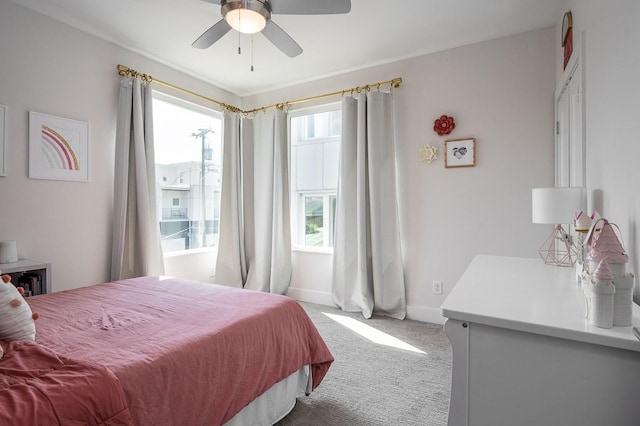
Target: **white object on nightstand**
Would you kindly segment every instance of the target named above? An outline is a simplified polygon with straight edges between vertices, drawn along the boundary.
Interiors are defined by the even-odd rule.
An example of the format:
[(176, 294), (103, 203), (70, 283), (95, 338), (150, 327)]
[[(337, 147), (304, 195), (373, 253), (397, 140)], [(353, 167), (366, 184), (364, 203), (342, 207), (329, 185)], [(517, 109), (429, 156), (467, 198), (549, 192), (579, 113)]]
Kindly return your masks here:
[(7, 263), (13, 263), (18, 261), (17, 245), (15, 240), (11, 240), (7, 241), (0, 241), (0, 264)]

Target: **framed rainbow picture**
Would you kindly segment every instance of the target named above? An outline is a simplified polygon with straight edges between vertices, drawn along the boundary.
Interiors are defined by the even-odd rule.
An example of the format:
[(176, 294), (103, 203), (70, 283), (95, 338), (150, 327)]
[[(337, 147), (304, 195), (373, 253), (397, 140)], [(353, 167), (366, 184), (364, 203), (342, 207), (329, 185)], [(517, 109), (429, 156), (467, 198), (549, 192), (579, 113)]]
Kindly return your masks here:
[(35, 179), (46, 179), (80, 181), (89, 181), (90, 176), (89, 171), (89, 123), (30, 111), (29, 116), (29, 177)]

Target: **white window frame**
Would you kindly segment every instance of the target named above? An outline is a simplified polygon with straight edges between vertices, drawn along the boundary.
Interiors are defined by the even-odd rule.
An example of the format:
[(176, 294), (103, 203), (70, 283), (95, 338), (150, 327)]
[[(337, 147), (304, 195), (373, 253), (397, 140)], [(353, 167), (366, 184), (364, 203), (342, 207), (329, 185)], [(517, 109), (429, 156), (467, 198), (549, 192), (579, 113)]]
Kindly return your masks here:
[[(292, 148), (298, 142), (293, 142), (291, 138), (291, 120), (298, 117), (308, 115), (339, 110), (343, 109), (340, 102), (335, 102), (316, 106), (297, 109), (289, 112), (288, 122), (290, 155), (291, 200), (291, 215), (292, 245), (294, 251), (320, 252), (325, 253), (333, 253), (334, 235), (330, 235), (330, 230), (334, 229), (335, 213), (331, 218), (331, 196), (337, 197), (337, 188), (334, 190), (304, 190), (300, 191), (296, 190), (295, 166), (291, 157)], [(323, 247), (306, 245), (306, 238), (305, 230), (306, 226), (305, 197), (320, 196), (324, 198), (323, 203), (323, 223), (329, 225), (323, 227)], [(305, 143), (321, 143), (327, 141), (341, 141), (341, 135), (332, 135), (327, 137), (317, 138), (318, 137), (304, 139)], [(305, 126), (304, 134), (306, 135), (307, 131)]]
[[(215, 109), (192, 102), (179, 97), (173, 96), (157, 90), (153, 90), (152, 96), (153, 100), (157, 99), (166, 102), (173, 103), (187, 109), (207, 115), (211, 115), (220, 120), (221, 127), (220, 131), (220, 135), (224, 134), (224, 127), (223, 114)], [(218, 246), (207, 246), (187, 249), (176, 251), (163, 251), (163, 257), (167, 258), (193, 254), (203, 252), (213, 252), (217, 253)], [(158, 220), (162, 222), (162, 210), (160, 193), (158, 193), (157, 202)], [(184, 172), (181, 172), (179, 178), (180, 184), (184, 183)], [(220, 168), (222, 165), (222, 158), (220, 161)], [(224, 153), (221, 149), (221, 154), (223, 157)], [(205, 225), (207, 219), (204, 217)], [(219, 223), (218, 225), (218, 234), (219, 232)]]
[[(331, 213), (331, 197), (337, 197), (336, 191), (296, 191), (297, 197), (298, 207), (297, 205), (298, 216), (295, 223), (297, 224), (297, 243), (295, 247), (302, 250), (333, 250), (334, 242), (334, 236), (332, 231), (335, 229), (335, 211), (333, 216)], [(328, 224), (323, 227), (322, 236), (323, 246), (310, 246), (305, 244), (301, 244), (300, 241), (306, 242), (306, 222), (305, 199), (309, 197), (321, 197), (323, 200), (323, 224)]]

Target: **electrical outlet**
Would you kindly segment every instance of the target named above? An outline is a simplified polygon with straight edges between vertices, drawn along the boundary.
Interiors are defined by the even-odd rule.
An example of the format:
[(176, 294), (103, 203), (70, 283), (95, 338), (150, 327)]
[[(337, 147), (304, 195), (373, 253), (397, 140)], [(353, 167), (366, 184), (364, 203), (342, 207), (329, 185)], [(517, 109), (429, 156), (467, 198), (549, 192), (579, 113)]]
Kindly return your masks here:
[(443, 295), (443, 282), (441, 281), (433, 281), (433, 288), (432, 290), (433, 294)]

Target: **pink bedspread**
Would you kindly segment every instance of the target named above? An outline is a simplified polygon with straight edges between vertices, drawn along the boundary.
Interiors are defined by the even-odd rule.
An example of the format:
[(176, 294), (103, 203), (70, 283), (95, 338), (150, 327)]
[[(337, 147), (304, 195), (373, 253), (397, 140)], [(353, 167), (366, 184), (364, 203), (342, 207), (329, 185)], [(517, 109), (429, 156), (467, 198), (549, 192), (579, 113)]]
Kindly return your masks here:
[(4, 356), (0, 362), (0, 425), (49, 425), (132, 425), (132, 420), (129, 413), (124, 395), (117, 378), (107, 369), (93, 363), (81, 362), (57, 356), (54, 352), (32, 341), (19, 341), (3, 342)]
[(271, 386), (305, 365), (311, 365), (314, 389), (321, 382), (333, 360), (332, 355), (306, 313), (296, 301), (288, 297), (171, 278), (143, 277), (28, 298), (32, 310), (38, 314), (36, 341), (63, 356), (76, 360), (94, 362), (111, 370), (120, 381), (134, 422), (139, 425), (214, 425), (224, 423)]

